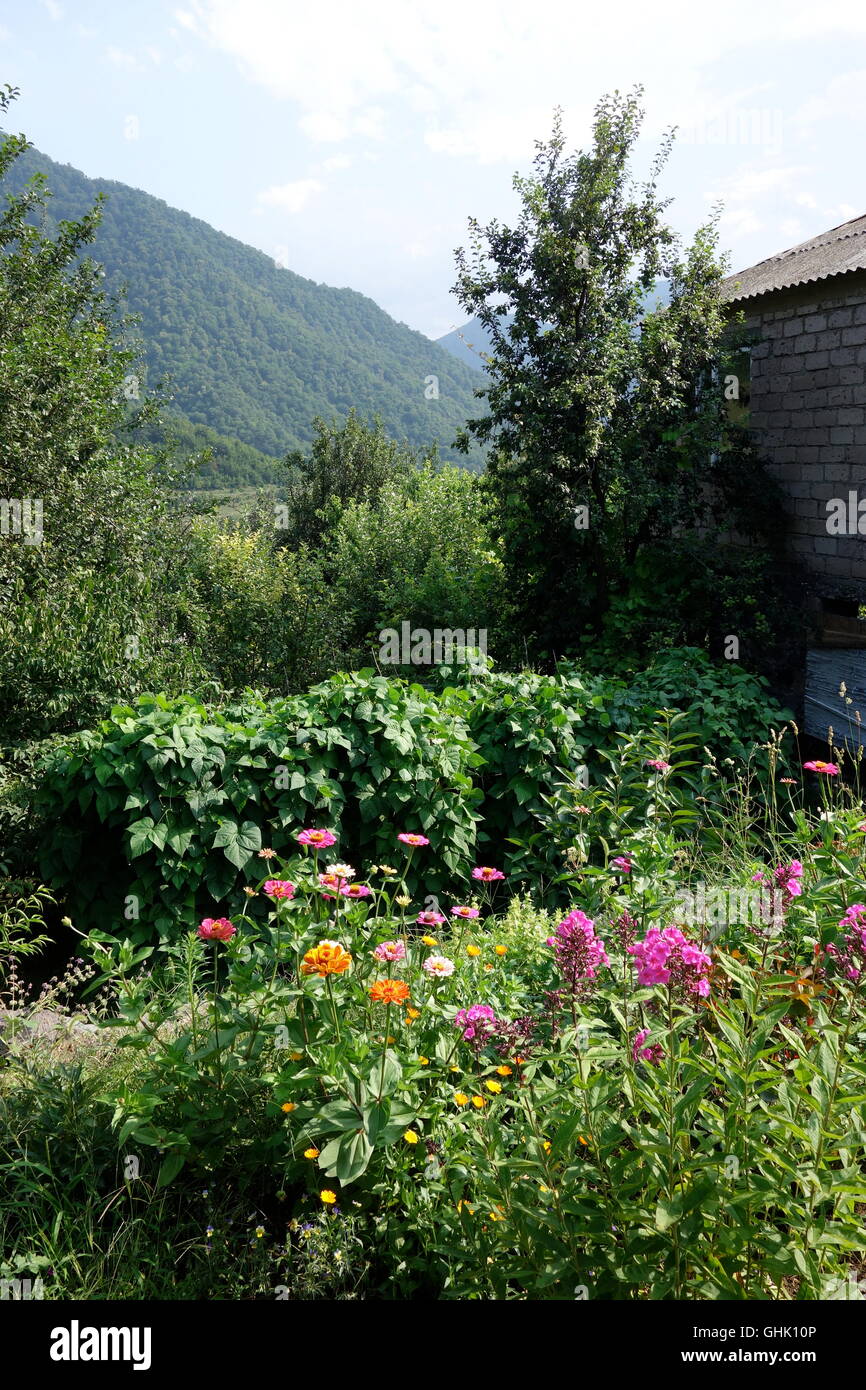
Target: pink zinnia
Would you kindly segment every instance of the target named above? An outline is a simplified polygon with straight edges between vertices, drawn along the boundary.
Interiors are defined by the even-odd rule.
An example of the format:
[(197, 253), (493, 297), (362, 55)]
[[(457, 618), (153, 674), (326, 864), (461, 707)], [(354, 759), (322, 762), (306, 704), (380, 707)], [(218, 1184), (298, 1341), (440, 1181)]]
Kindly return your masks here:
[(369, 886), (362, 884), (352, 884), (342, 883), (339, 889), (340, 894), (346, 897), (356, 899), (364, 898), (370, 895), (372, 890)]
[(489, 867), (475, 867), (472, 872), (473, 879), (489, 882), (504, 880), (505, 876), (503, 872), (495, 868)]
[(820, 760), (814, 760), (803, 763), (804, 770), (813, 771), (826, 776), (834, 776), (839, 775), (840, 770), (838, 765)]
[(429, 845), (430, 842), (428, 838), (422, 835), (412, 833), (402, 832), (397, 835), (398, 840), (408, 845), (415, 847)]
[(275, 899), (291, 899), (294, 895), (297, 887), (289, 881), (272, 879), (265, 882), (263, 886), (263, 890), (265, 894)]
[(201, 939), (208, 940), (228, 941), (235, 935), (237, 930), (229, 920), (224, 918), (218, 919), (208, 919), (202, 921), (198, 929), (198, 934)]
[(420, 913), (416, 919), (417, 923), (424, 926), (439, 926), (446, 921), (446, 917), (442, 914), (433, 910), (425, 910)]
[(406, 949), (404, 944), (399, 941), (388, 941), (378, 945), (373, 952), (375, 958), (381, 961), (394, 962), (405, 959), (406, 955)]
[(453, 972), (455, 967), (453, 961), (441, 955), (433, 955), (424, 960), (422, 968), (429, 974), (438, 977), (449, 977)]
[(451, 909), (451, 915), (465, 919), (473, 919), (479, 917), (479, 909), (467, 906), (453, 906)]
[(301, 844), (318, 849), (329, 847), (336, 843), (336, 837), (330, 830), (306, 829), (298, 833), (296, 837)]

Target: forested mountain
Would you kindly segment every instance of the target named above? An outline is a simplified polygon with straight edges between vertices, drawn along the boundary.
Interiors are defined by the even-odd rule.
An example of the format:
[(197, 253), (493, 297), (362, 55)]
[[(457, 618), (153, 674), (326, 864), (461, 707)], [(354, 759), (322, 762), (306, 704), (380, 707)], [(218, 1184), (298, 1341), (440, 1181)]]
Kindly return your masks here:
[[(2, 191), (17, 192), (34, 172), (43, 171), (48, 178), (50, 223), (76, 218), (92, 207), (98, 191), (106, 193), (102, 222), (90, 255), (105, 266), (107, 288), (126, 286), (125, 306), (141, 318), (139, 330), (146, 352), (146, 385), (171, 376), (172, 408), (192, 424), (217, 432), (229, 453), (234, 439), (258, 452), (238, 455), (230, 464), (247, 481), (260, 481), (270, 458), (310, 444), (314, 417), (343, 417), (354, 407), (362, 418), (378, 414), (389, 434), (422, 448), (438, 440), (443, 456), (449, 456), (455, 432), (478, 408), (472, 394), (478, 375), (428, 338), (395, 321), (362, 293), (315, 283), (276, 265), (271, 258), (152, 196), (117, 182), (91, 178), (32, 149), (15, 162)], [(425, 379), (437, 377), (438, 399), (426, 391)]]

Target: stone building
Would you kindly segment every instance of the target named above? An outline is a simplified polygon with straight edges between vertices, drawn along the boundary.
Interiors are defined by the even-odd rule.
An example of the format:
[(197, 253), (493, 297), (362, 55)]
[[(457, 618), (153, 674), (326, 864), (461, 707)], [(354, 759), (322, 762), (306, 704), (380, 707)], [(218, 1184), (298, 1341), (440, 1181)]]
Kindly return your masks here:
[[(809, 645), (803, 699), (806, 731), (823, 738), (830, 723), (841, 734), (839, 718), (850, 719), (858, 707), (866, 725), (866, 623), (859, 615), (866, 612), (866, 216), (861, 216), (744, 270), (723, 281), (723, 294), (733, 307), (742, 309), (753, 337), (743, 392), (757, 446), (788, 498), (784, 523), (791, 554), (799, 560), (808, 590)], [(839, 700), (838, 689), (844, 680), (852, 705)]]

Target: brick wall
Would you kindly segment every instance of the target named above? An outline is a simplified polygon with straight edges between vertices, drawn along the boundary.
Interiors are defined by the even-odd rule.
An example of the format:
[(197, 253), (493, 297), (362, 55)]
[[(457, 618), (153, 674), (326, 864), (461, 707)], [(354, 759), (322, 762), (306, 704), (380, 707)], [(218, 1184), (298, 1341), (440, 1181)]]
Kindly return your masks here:
[(757, 444), (772, 473), (779, 479), (788, 497), (786, 524), (789, 547), (805, 566), (816, 596), (866, 599), (866, 536), (836, 536), (827, 532), (827, 501), (833, 498), (845, 498), (852, 489), (866, 500), (866, 274), (860, 272), (760, 297), (744, 305), (747, 323), (759, 332), (761, 342), (752, 350), (750, 420)]

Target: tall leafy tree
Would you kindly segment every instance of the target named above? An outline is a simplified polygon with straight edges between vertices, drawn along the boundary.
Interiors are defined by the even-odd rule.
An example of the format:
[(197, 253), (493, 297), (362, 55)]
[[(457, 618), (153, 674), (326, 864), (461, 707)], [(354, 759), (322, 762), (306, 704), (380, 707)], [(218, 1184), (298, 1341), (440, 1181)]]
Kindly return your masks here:
[[(486, 415), (471, 420), (458, 441), (466, 449), (471, 435), (490, 445), (489, 482), (501, 519), (515, 633), (535, 652), (560, 653), (603, 631), (613, 613), (623, 614), (639, 583), (651, 588), (674, 574), (703, 576), (704, 598), (718, 586), (705, 565), (707, 535), (728, 528), (751, 534), (765, 526), (774, 490), (751, 458), (751, 486), (742, 492), (749, 441), (729, 420), (717, 366), (729, 323), (718, 290), (725, 266), (718, 254), (715, 214), (684, 250), (666, 221), (657, 187), (674, 135), (664, 136), (645, 182), (637, 185), (628, 172), (643, 118), (639, 86), (630, 95), (606, 95), (595, 108), (591, 149), (568, 155), (558, 112), (549, 143), (538, 142), (533, 175), (513, 180), (523, 207), (515, 227), (470, 222), (470, 249), (458, 251), (456, 293), (466, 312), (479, 317), (492, 341)], [(660, 281), (667, 281), (670, 302), (651, 305)], [(698, 601), (692, 617), (699, 623), (707, 618)], [(681, 615), (689, 610), (681, 589)]]

